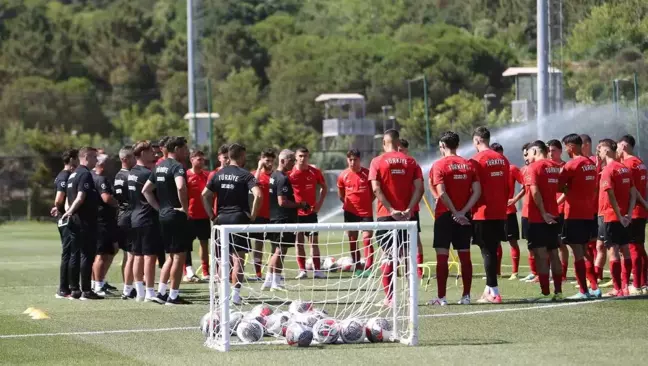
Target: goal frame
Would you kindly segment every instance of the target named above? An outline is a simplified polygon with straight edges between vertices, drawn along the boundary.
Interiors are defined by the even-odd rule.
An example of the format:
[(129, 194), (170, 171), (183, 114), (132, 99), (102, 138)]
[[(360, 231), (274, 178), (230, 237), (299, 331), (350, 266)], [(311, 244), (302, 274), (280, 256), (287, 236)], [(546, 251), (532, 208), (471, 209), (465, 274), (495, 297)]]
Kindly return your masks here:
[[(376, 221), (372, 222), (348, 223), (282, 224), (217, 225), (211, 227), (210, 254), (210, 273), (214, 274), (216, 270), (217, 250), (220, 251), (220, 280), (218, 284), (215, 275), (210, 276), (210, 315), (218, 308), (220, 317), (220, 324), (229, 324), (231, 287), (230, 280), (230, 261), (224, 259), (230, 256), (230, 234), (273, 233), (289, 231), (300, 232), (316, 231), (320, 232), (335, 231), (391, 231), (392, 251), (391, 259), (394, 263), (394, 268), (398, 268), (399, 260), (398, 231), (406, 231), (409, 238), (409, 256), (408, 260), (409, 272), (408, 284), (410, 288), (409, 295), (409, 317), (407, 324), (410, 336), (406, 339), (398, 339), (400, 343), (411, 346), (418, 346), (418, 297), (419, 283), (416, 269), (417, 265), (416, 259), (418, 252), (418, 236), (417, 223), (413, 221)], [(222, 341), (216, 344), (216, 349), (225, 353), (231, 349), (230, 332), (221, 328)], [(392, 299), (396, 309), (398, 302), (398, 292), (396, 287), (398, 271), (394, 270), (392, 276), (393, 290)], [(397, 335), (398, 317), (397, 312), (393, 310), (393, 333)], [(213, 323), (210, 318), (209, 327), (209, 334), (214, 334)], [(220, 238), (221, 243), (220, 248), (216, 245)], [(219, 301), (215, 302), (217, 292)]]

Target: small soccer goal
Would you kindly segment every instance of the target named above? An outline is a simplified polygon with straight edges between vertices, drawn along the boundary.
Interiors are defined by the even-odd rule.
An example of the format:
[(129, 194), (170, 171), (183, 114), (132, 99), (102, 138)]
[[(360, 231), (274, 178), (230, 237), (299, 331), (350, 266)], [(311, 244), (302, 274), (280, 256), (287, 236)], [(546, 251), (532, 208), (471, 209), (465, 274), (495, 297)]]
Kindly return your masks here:
[[(304, 347), (313, 344), (336, 344), (370, 342), (399, 342), (406, 345), (416, 345), (418, 340), (418, 283), (416, 258), (417, 252), (417, 230), (415, 221), (319, 224), (241, 225), (214, 226), (212, 230), (211, 261), (211, 273), (220, 273), (210, 279), (210, 310), (200, 321), (201, 330), (206, 338), (205, 346), (222, 351), (229, 351), (232, 346), (279, 344)], [(273, 287), (265, 281), (252, 281), (247, 277), (252, 271), (254, 251), (250, 251), (245, 269), (246, 276), (236, 294), (231, 282), (233, 262), (238, 260), (236, 252), (250, 241), (250, 248), (255, 249), (254, 239), (265, 238), (260, 251), (263, 262), (263, 274), (275, 273), (269, 277), (275, 281)], [(305, 254), (311, 260), (306, 262), (306, 275), (298, 268), (295, 243), (283, 242), (284, 238), (293, 239), (296, 233), (306, 233)], [(312, 258), (308, 237), (318, 233), (319, 257)], [(271, 259), (274, 253), (280, 254), (287, 245), (281, 273)], [(353, 253), (347, 238), (346, 231), (358, 232), (359, 240)], [(375, 251), (364, 258), (363, 232), (366, 240), (371, 233), (370, 242)]]

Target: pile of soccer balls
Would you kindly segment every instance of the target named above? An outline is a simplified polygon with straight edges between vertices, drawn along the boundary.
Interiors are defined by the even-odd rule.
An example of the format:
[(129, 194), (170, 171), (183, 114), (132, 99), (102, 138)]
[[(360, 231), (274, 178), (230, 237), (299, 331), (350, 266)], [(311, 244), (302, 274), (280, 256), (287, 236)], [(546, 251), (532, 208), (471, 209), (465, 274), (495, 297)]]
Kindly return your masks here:
[[(301, 301), (293, 301), (289, 306), (288, 311), (275, 311), (266, 304), (258, 305), (247, 313), (239, 312), (231, 312), (229, 322), (229, 330), (231, 335), (236, 335), (241, 342), (246, 343), (260, 342), (264, 336), (279, 337), (284, 337), (288, 345), (302, 347), (308, 347), (314, 341), (320, 344), (349, 343), (359, 343), (367, 340), (373, 343), (377, 342), (390, 341), (392, 336), (392, 326), (386, 318), (371, 318), (366, 322), (358, 318), (351, 318), (340, 321), (330, 317), (324, 310), (314, 308), (313, 303)], [(201, 319), (200, 328), (204, 336), (215, 335), (220, 331), (221, 324), (219, 315), (206, 313)]]

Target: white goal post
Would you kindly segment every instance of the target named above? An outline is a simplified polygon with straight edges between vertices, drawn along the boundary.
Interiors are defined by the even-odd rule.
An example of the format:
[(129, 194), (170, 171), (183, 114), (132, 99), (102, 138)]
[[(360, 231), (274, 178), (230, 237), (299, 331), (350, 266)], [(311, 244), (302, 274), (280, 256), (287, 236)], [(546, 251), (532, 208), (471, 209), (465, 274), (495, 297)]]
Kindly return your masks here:
[[(287, 317), (286, 324), (296, 322), (305, 316), (293, 311), (292, 303), (306, 304), (307, 311), (319, 314), (320, 318), (334, 319), (338, 324), (352, 318), (364, 324), (370, 319), (382, 318), (387, 320), (391, 328), (385, 341), (399, 342), (408, 345), (418, 345), (418, 296), (419, 282), (417, 274), (417, 227), (415, 221), (386, 221), (381, 222), (347, 223), (228, 225), (212, 227), (210, 246), (210, 294), (209, 311), (203, 319), (209, 318), (206, 346), (222, 351), (229, 351), (232, 346), (254, 344), (286, 344), (285, 335), (266, 327), (265, 320), (257, 318), (264, 328), (264, 337), (253, 341), (241, 340), (236, 331), (237, 324), (243, 319), (254, 316), (250, 309), (262, 307), (271, 312)], [(271, 233), (315, 233), (319, 233), (319, 256), (316, 263), (323, 263), (316, 279), (313, 272), (305, 279), (293, 279), (298, 270), (296, 266), (296, 249), (289, 243), (281, 279), (285, 279), (285, 290), (267, 292), (262, 286), (263, 281), (255, 282), (244, 280), (239, 291), (243, 299), (243, 304), (235, 305), (231, 302), (232, 294), (230, 252), (232, 238), (238, 238), (235, 243), (249, 238), (251, 247), (244, 273), (254, 273), (250, 269), (255, 246), (253, 237)], [(355, 253), (359, 254), (363, 249), (362, 233), (372, 233), (371, 244), (375, 251), (372, 258), (365, 258), (362, 263), (345, 264), (351, 252), (346, 233), (356, 231), (360, 233)], [(265, 240), (260, 252), (266, 265), (272, 253), (270, 240), (264, 236)], [(392, 273), (384, 279), (388, 284), (383, 287), (383, 267)], [(362, 277), (348, 268), (364, 267)], [(385, 299), (387, 291), (391, 296), (391, 304), (380, 306)], [(305, 247), (307, 258), (310, 247), (307, 239)], [(263, 265), (264, 276), (269, 268)]]

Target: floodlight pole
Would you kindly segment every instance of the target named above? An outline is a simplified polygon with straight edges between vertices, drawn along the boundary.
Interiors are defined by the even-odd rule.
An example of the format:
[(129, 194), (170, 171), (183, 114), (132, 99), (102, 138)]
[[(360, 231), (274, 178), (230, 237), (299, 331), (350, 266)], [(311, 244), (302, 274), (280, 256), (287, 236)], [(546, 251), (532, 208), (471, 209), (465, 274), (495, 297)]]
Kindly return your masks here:
[(428, 89), (427, 76), (425, 75), (423, 76), (424, 94), (425, 115), (426, 127), (426, 133), (427, 151), (431, 151), (431, 138), (429, 109), (428, 94)]
[(640, 122), (639, 99), (638, 77), (638, 73), (635, 71), (633, 81), (634, 86), (635, 102), (636, 129), (636, 153), (639, 157), (641, 152), (640, 147)]
[(547, 0), (537, 0), (537, 59), (538, 79), (537, 90), (538, 100), (537, 127), (538, 139), (544, 139), (544, 127), (545, 121), (549, 113), (549, 86), (548, 45), (548, 7)]
[(193, 14), (193, 0), (187, 0), (187, 61), (188, 69), (187, 67), (188, 81), (188, 111), (190, 115), (189, 125), (194, 127), (193, 146), (197, 148), (198, 133), (196, 123), (196, 112), (195, 108), (196, 104), (195, 87), (195, 76), (194, 65), (195, 61), (194, 56), (194, 37)]
[(211, 83), (210, 79), (207, 79), (207, 95), (208, 99), (207, 104), (208, 113), (209, 133), (209, 160), (210, 170), (214, 170), (214, 156), (215, 158), (214, 151), (214, 131), (212, 115), (212, 96)]

